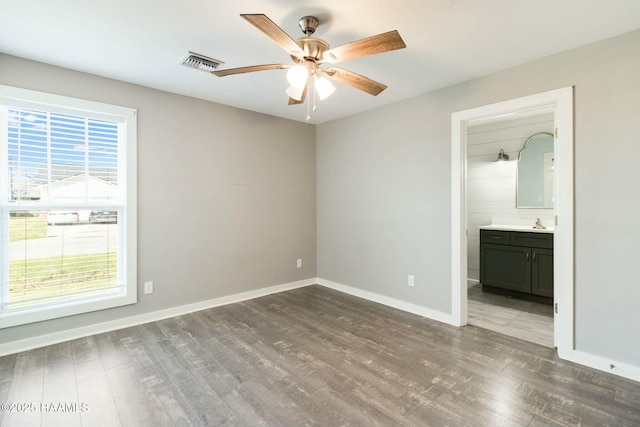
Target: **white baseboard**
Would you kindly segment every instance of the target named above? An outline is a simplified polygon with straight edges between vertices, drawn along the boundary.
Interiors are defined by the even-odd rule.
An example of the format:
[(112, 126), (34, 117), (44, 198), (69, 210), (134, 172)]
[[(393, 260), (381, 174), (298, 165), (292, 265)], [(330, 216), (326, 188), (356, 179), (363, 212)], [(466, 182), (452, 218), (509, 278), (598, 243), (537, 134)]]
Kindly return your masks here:
[(582, 365), (636, 381), (640, 381), (640, 366), (635, 366), (630, 364), (617, 361), (576, 350), (574, 350), (568, 355), (558, 355), (563, 359)]
[(453, 319), (451, 314), (445, 313), (427, 308), (411, 303), (360, 289), (351, 286), (345, 285), (317, 277), (317, 284), (371, 301), (424, 317), (440, 322), (455, 326)]
[(316, 277), (305, 280), (274, 286), (194, 303), (115, 320), (68, 330), (0, 344), (0, 356), (3, 356), (46, 346), (111, 331), (169, 318), (207, 309), (257, 298), (268, 295), (316, 284)]

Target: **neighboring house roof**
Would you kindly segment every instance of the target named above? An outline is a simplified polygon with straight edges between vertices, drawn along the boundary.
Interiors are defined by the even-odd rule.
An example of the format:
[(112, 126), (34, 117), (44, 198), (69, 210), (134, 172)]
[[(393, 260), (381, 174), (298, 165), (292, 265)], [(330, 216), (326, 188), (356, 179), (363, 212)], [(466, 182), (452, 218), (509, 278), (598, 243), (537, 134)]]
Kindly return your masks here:
[(86, 188), (78, 184), (87, 181), (89, 184), (90, 194), (93, 194), (92, 199), (112, 199), (117, 191), (117, 169), (107, 167), (90, 167), (87, 175), (84, 165), (64, 164), (51, 164), (51, 183), (48, 183), (49, 171), (46, 165), (40, 167), (35, 174), (28, 174), (15, 170), (11, 179), (11, 194), (12, 200), (40, 200), (47, 201), (49, 191), (57, 199), (64, 199), (63, 201), (75, 200), (79, 198), (83, 200)]
[(88, 174), (80, 174), (55, 181), (47, 184), (43, 184), (39, 186), (42, 201), (54, 203), (61, 202), (69, 203), (72, 202), (86, 202), (88, 193), (91, 195), (90, 200), (112, 200), (118, 198), (118, 188), (117, 186), (102, 179)]
[[(76, 176), (85, 174), (85, 166), (78, 164), (60, 164), (54, 163), (50, 165), (51, 169), (51, 181), (55, 182)], [(90, 166), (88, 170), (88, 175), (98, 178), (106, 182), (113, 183), (117, 183), (117, 169), (112, 167), (100, 167)], [(33, 180), (39, 184), (47, 184), (49, 177), (49, 172), (47, 164), (43, 164), (39, 169), (33, 179)]]

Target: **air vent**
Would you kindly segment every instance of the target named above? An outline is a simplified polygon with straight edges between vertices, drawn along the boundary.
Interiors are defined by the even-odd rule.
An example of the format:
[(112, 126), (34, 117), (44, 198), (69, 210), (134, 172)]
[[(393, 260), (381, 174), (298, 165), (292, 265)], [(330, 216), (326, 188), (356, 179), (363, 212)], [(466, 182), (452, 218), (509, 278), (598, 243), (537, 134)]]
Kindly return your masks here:
[(184, 66), (208, 72), (212, 72), (216, 69), (222, 64), (224, 64), (224, 62), (211, 58), (195, 53), (189, 52), (181, 62)]

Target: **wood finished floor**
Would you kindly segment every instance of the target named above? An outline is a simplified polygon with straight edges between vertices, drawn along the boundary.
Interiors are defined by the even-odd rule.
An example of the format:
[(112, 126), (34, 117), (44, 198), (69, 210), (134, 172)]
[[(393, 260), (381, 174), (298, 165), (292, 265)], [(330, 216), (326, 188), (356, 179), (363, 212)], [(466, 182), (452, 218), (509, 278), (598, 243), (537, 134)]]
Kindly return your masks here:
[(471, 326), (456, 328), (317, 286), (312, 286), (25, 352), (0, 358), (0, 402), (27, 403), (58, 402), (87, 404), (87, 412), (0, 413), (1, 426), (173, 426), (402, 426), (640, 426), (640, 383), (559, 360), (552, 349)]
[(471, 282), (468, 291), (468, 324), (504, 334), (550, 347), (554, 347), (553, 306), (509, 297), (482, 291), (482, 286), (476, 282)]

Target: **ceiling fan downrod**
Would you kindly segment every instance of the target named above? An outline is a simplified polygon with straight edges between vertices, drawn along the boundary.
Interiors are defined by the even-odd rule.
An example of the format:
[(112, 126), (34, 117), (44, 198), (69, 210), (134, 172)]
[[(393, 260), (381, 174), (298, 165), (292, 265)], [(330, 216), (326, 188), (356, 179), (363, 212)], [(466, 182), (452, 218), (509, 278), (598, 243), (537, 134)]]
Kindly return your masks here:
[(319, 24), (319, 20), (313, 16), (305, 16), (299, 19), (299, 25), (303, 33), (308, 37), (314, 33), (316, 29)]

